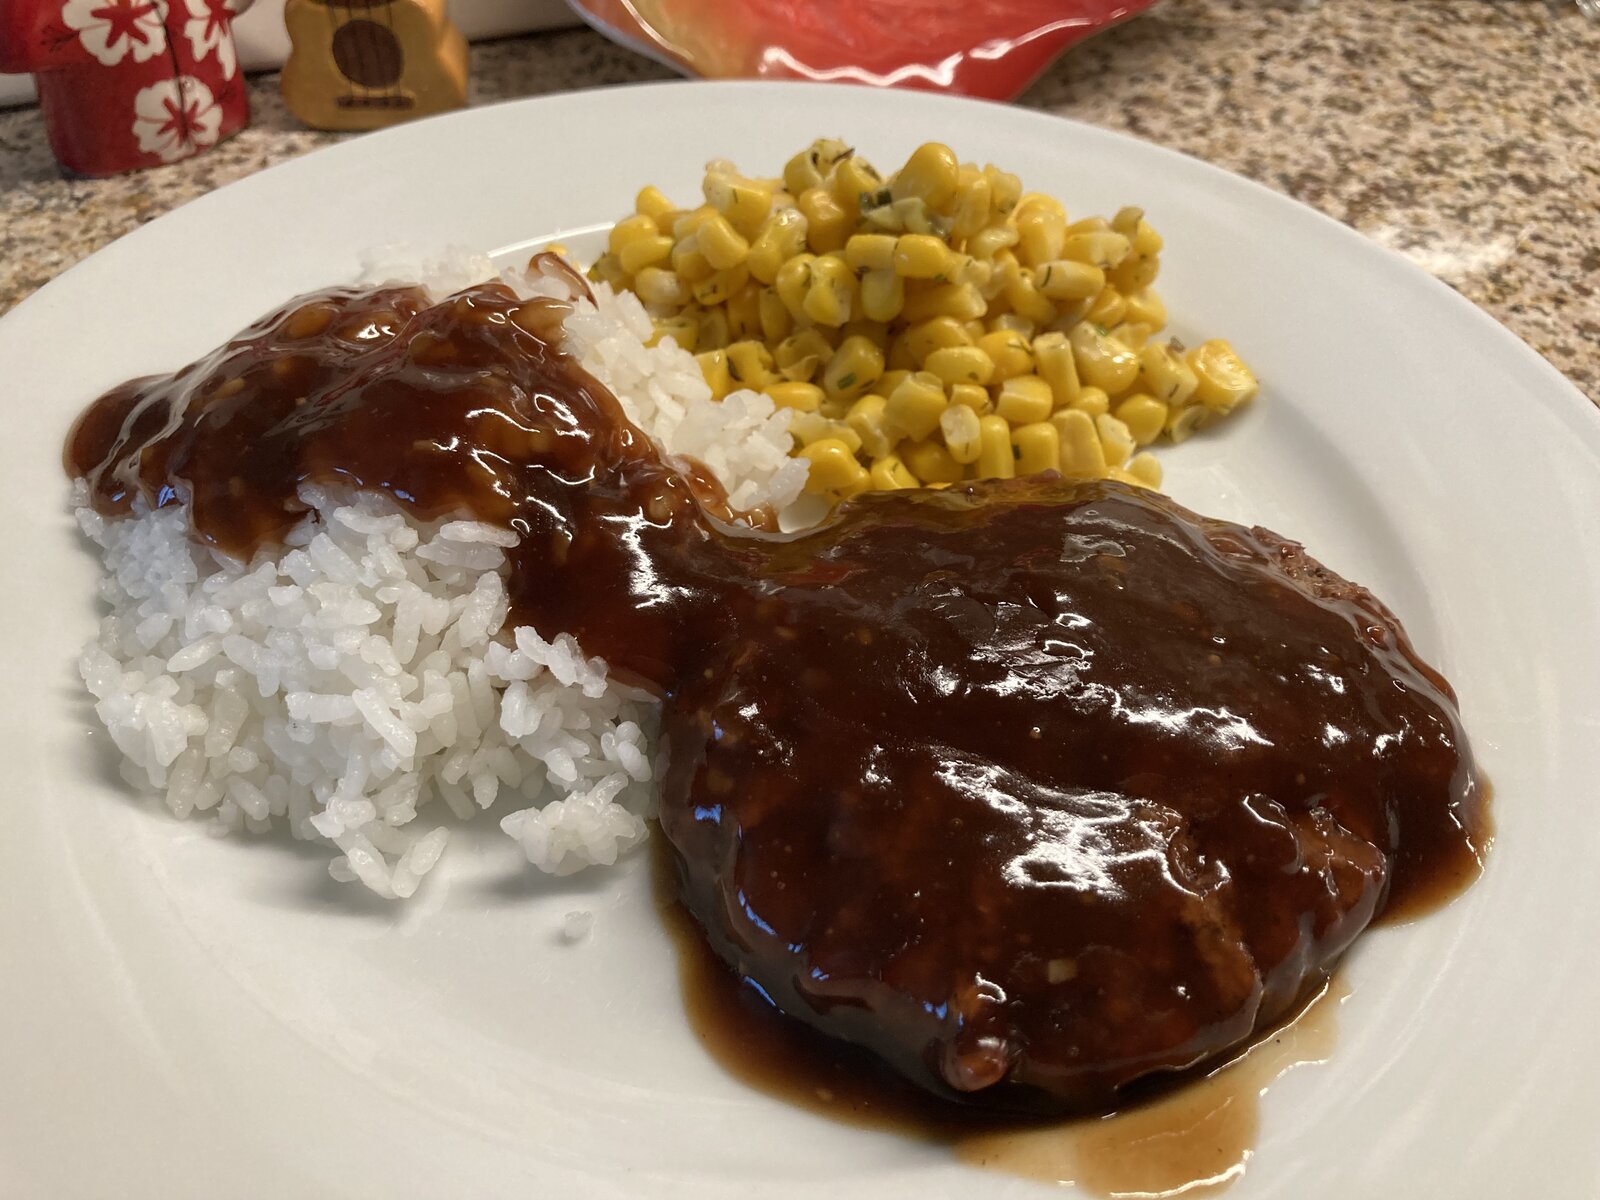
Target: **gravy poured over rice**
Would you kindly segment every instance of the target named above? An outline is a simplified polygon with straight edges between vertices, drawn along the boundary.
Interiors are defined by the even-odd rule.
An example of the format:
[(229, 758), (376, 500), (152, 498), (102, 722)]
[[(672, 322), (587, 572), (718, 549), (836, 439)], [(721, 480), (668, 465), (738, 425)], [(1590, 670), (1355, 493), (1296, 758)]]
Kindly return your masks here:
[[(1198, 517), (1159, 495), (1114, 482), (1070, 483), (1054, 476), (862, 495), (800, 537), (754, 529), (711, 476), (673, 464), (554, 340), (565, 307), (490, 284), (430, 306), (416, 290), (325, 293), (269, 320), (196, 369), (111, 392), (78, 425), (67, 456), (104, 528), (153, 521), (180, 507), (204, 552), (252, 567), (222, 586), (263, 586), (240, 606), (271, 631), (271, 607), (316, 603), (293, 627), (336, 631), (303, 647), (311, 669), (268, 662), (285, 638), (231, 643), (225, 627), (205, 663), (260, 656), (287, 717), (258, 713), (265, 752), (288, 745), (289, 783), (329, 794), (317, 819), (343, 831), (402, 826), (363, 791), (368, 777), (405, 781), (422, 754), (441, 790), (467, 770), (434, 720), (474, 721), (495, 778), (517, 775), (519, 736), (546, 698), (512, 690), (545, 674), (616, 703), (598, 740), (605, 777), (644, 787), (653, 775), (685, 902), (722, 960), (793, 1018), (870, 1049), (908, 1078), (947, 1098), (1005, 1108), (1085, 1111), (1115, 1104), (1129, 1086), (1216, 1061), (1290, 1014), (1373, 919), (1474, 878), (1486, 836), (1483, 798), (1447, 684), (1418, 658), (1388, 610), (1275, 535)], [(410, 568), (378, 547), (361, 563), (312, 527), (337, 522), (358, 535), (396, 518), (454, 583), (477, 571), (470, 597), (427, 620), (399, 615)], [(313, 712), (331, 727), (381, 740), (372, 762), (298, 757)], [(644, 696), (661, 700), (664, 770), (648, 767), (638, 736)], [(404, 629), (393, 661), (356, 631), (384, 619)], [(358, 686), (318, 692), (271, 670), (340, 674)], [(560, 745), (539, 760), (547, 776), (594, 771)], [(247, 745), (234, 773), (273, 804)], [(383, 845), (345, 847), (357, 875)]]

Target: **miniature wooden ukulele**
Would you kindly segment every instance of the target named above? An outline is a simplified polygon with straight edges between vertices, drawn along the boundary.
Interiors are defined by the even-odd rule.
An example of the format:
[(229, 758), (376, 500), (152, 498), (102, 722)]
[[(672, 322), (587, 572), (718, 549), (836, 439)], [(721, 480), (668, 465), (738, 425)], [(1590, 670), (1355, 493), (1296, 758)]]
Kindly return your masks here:
[(466, 99), (468, 47), (445, 13), (445, 0), (286, 0), (285, 19), (292, 46), (280, 80), (286, 105), (300, 120), (313, 127), (338, 130), (366, 130), (462, 106)]

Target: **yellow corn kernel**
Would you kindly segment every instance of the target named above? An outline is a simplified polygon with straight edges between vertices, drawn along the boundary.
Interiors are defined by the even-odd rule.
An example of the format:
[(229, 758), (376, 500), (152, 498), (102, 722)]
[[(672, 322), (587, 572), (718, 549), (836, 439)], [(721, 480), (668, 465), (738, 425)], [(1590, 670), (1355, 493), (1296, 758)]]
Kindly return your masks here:
[(752, 274), (765, 283), (772, 283), (784, 261), (804, 252), (808, 227), (807, 217), (797, 209), (790, 208), (774, 212), (751, 245), (748, 260)]
[(1120, 264), (1109, 273), (1110, 282), (1126, 295), (1142, 290), (1155, 282), (1159, 275), (1160, 261), (1157, 255), (1141, 255), (1135, 250)]
[(862, 215), (863, 226), (870, 232), (877, 232), (893, 236), (907, 231), (901, 214), (891, 203), (868, 208)]
[(1147, 221), (1141, 218), (1137, 223), (1135, 232), (1131, 236), (1133, 244), (1133, 250), (1136, 254), (1152, 256), (1159, 255), (1164, 246), (1164, 239)]
[(824, 369), (823, 386), (830, 397), (854, 399), (867, 391), (883, 374), (884, 358), (882, 350), (865, 336), (855, 335), (844, 338)]
[(1029, 192), (1021, 196), (1014, 211), (1015, 218), (1020, 222), (1038, 213), (1053, 215), (1065, 222), (1066, 212), (1060, 201), (1046, 193), (1036, 192)]
[(845, 211), (852, 214), (859, 214), (863, 208), (861, 197), (879, 192), (883, 187), (883, 180), (876, 170), (859, 155), (852, 155), (839, 161), (830, 174), (828, 181), (831, 191)]
[(1192, 404), (1186, 407), (1171, 409), (1166, 428), (1167, 435), (1174, 444), (1184, 441), (1201, 427), (1209, 411), (1202, 404)]
[(1068, 224), (1067, 231), (1069, 236), (1073, 235), (1108, 231), (1114, 227), (1104, 217), (1094, 216)]
[(660, 235), (660, 231), (653, 217), (641, 214), (626, 219), (613, 226), (608, 236), (607, 250), (613, 254), (619, 254), (626, 245), (641, 238), (652, 238)]
[(910, 279), (944, 279), (954, 268), (949, 247), (936, 236), (920, 234), (905, 234), (896, 239), (893, 255), (893, 267), (897, 274)]
[(959, 482), (963, 476), (962, 464), (956, 460), (946, 446), (936, 437), (903, 442), (899, 448), (900, 457), (917, 478), (927, 484)]
[(1198, 379), (1194, 370), (1185, 359), (1169, 345), (1147, 344), (1139, 353), (1140, 371), (1136, 382), (1140, 390), (1153, 396), (1172, 407), (1182, 407), (1188, 403), (1198, 387)]
[(693, 235), (702, 221), (711, 216), (716, 214), (717, 210), (708, 203), (691, 210), (677, 214), (672, 224), (671, 235), (681, 241)]
[(665, 311), (682, 307), (691, 298), (689, 289), (677, 274), (669, 270), (651, 266), (639, 271), (632, 286), (645, 305), (653, 309)]
[(988, 384), (994, 373), (994, 363), (983, 350), (975, 346), (952, 346), (934, 350), (926, 357), (923, 366), (926, 371), (936, 376), (949, 388), (957, 384), (975, 384), (981, 386)]
[(1160, 487), (1163, 479), (1163, 469), (1158, 459), (1147, 450), (1133, 456), (1126, 465), (1125, 470), (1132, 480), (1143, 486), (1154, 489)]
[(691, 236), (678, 241), (672, 251), (670, 258), (673, 271), (687, 284), (692, 285), (703, 281), (711, 276), (715, 270), (700, 251), (697, 238)]
[(800, 253), (784, 262), (778, 271), (773, 284), (776, 293), (793, 320), (797, 322), (810, 320), (805, 315), (804, 302), (812, 280), (812, 264), (816, 261), (814, 255)]
[(845, 244), (844, 255), (846, 262), (857, 271), (892, 269), (897, 239), (893, 235), (868, 233), (852, 235)]
[(1134, 453), (1135, 443), (1132, 435), (1127, 426), (1115, 416), (1103, 415), (1095, 418), (1095, 428), (1100, 440), (1106, 462), (1108, 467), (1122, 467)]
[(1015, 453), (1015, 469), (1020, 474), (1034, 474), (1045, 471), (1060, 470), (1060, 441), (1057, 428), (1046, 420), (1013, 427), (1011, 437)]
[(792, 381), (810, 381), (819, 367), (832, 356), (833, 344), (818, 329), (808, 328), (798, 331), (783, 340), (774, 351), (775, 361), (784, 377)]
[(1046, 325), (1055, 320), (1057, 314), (1053, 303), (1039, 291), (1031, 268), (1007, 267), (1004, 272), (1006, 277), (1003, 292), (1006, 301), (1016, 313), (1032, 321), (1037, 325)]
[(803, 412), (817, 412), (823, 397), (822, 389), (813, 384), (805, 382), (781, 381), (768, 384), (761, 390), (770, 397), (777, 408), (785, 408)]
[(1107, 469), (1104, 451), (1093, 420), (1087, 413), (1072, 408), (1052, 415), (1051, 422), (1058, 434), (1059, 442), (1060, 471), (1068, 478), (1083, 479), (1099, 479), (1105, 476)]
[(617, 255), (610, 253), (602, 254), (591, 266), (588, 275), (590, 279), (605, 282), (616, 288), (625, 287), (627, 282), (626, 273), (622, 271)]
[(1052, 413), (1053, 399), (1050, 385), (1038, 375), (1020, 375), (1004, 380), (995, 399), (995, 412), (1014, 426), (1033, 424), (1047, 420)]
[(696, 355), (696, 360), (709, 387), (714, 400), (721, 400), (734, 389), (734, 382), (729, 368), (726, 350), (714, 349)]
[(984, 175), (989, 179), (994, 197), (994, 207), (998, 213), (1007, 214), (1016, 208), (1022, 194), (1021, 181), (1016, 175), (1002, 171), (988, 163), (984, 169)]
[(919, 480), (911, 472), (899, 456), (891, 454), (875, 459), (869, 471), (873, 487), (877, 490), (894, 490), (919, 487)]
[(1032, 374), (1036, 365), (1032, 349), (1027, 339), (1015, 333), (1000, 330), (985, 335), (978, 343), (978, 348), (986, 353), (994, 365), (991, 382), (1001, 383), (1016, 376)]
[(861, 276), (859, 288), (863, 316), (873, 321), (890, 322), (901, 314), (905, 299), (904, 279), (891, 269), (869, 269)]
[(885, 324), (861, 317), (857, 317), (839, 329), (839, 340), (851, 337), (862, 337), (877, 347), (880, 352), (887, 352), (890, 339), (889, 331)]
[(773, 206), (773, 190), (766, 185), (730, 174), (708, 173), (703, 180), (703, 193), (708, 203), (736, 229), (746, 236), (754, 235), (766, 220)]
[(715, 271), (710, 277), (695, 284), (691, 291), (697, 303), (708, 308), (723, 304), (747, 284), (749, 280), (749, 271), (740, 263), (732, 268)]
[(980, 339), (986, 333), (1016, 333), (1023, 341), (1030, 342), (1034, 341), (1034, 331), (1039, 327), (1018, 312), (1003, 312), (997, 317), (989, 317), (989, 328), (978, 334)]
[(765, 284), (772, 284), (787, 257), (782, 249), (777, 230), (776, 222), (769, 224), (751, 244), (746, 259), (746, 264), (754, 278)]
[(1196, 399), (1208, 409), (1221, 414), (1228, 413), (1239, 404), (1252, 399), (1259, 389), (1258, 381), (1226, 340), (1212, 339), (1191, 350), (1186, 357), (1197, 378)]
[(963, 167), (959, 169), (957, 189), (951, 205), (950, 230), (953, 237), (970, 239), (988, 224), (992, 210), (992, 191), (989, 179), (975, 168)]
[(936, 223), (935, 216), (926, 201), (919, 197), (908, 197), (891, 203), (890, 209), (899, 230), (905, 233), (921, 235), (942, 235), (942, 227)]
[(764, 289), (756, 282), (748, 281), (725, 302), (724, 308), (729, 324), (730, 337), (733, 342), (762, 336), (759, 308), (760, 296)]
[(799, 451), (799, 456), (809, 460), (810, 468), (805, 487), (810, 492), (840, 491), (859, 483), (866, 475), (866, 471), (855, 458), (854, 453), (843, 439), (832, 437), (817, 440), (804, 445)]
[(1125, 295), (1126, 308), (1124, 316), (1124, 321), (1137, 322), (1150, 326), (1153, 331), (1159, 331), (1165, 328), (1168, 318), (1166, 307), (1154, 290), (1148, 287)]
[(815, 254), (824, 254), (843, 248), (853, 224), (853, 214), (846, 211), (827, 188), (819, 186), (809, 189), (798, 197), (797, 205), (807, 220), (807, 243)]
[(857, 287), (857, 279), (844, 260), (834, 255), (829, 254), (817, 257), (811, 264), (811, 278), (803, 303), (803, 310), (806, 317), (818, 324), (835, 328), (843, 325), (851, 319)]
[(886, 396), (906, 378), (914, 373), (911, 369), (896, 368), (885, 371), (879, 380), (876, 390), (881, 394)]
[(881, 458), (889, 453), (896, 439), (889, 428), (887, 414), (887, 401), (884, 396), (876, 393), (870, 393), (860, 397), (848, 409), (845, 419), (846, 424), (858, 437), (863, 450), (872, 458)]
[(1037, 373), (1050, 385), (1055, 409), (1063, 408), (1075, 401), (1082, 390), (1071, 346), (1066, 334), (1056, 331), (1051, 331), (1038, 336), (1032, 341)]
[(792, 195), (797, 197), (813, 187), (820, 185), (826, 168), (821, 167), (818, 161), (817, 142), (810, 147), (793, 156), (785, 165), (783, 172), (783, 182), (785, 190)]
[(1105, 272), (1091, 264), (1058, 259), (1044, 263), (1034, 271), (1034, 284), (1042, 294), (1053, 300), (1080, 300), (1097, 296), (1105, 286), (1106, 279)]
[(986, 295), (993, 282), (994, 268), (992, 261), (979, 260), (968, 255), (958, 255), (954, 257), (957, 264), (953, 278), (954, 282), (971, 285)]
[(1139, 393), (1129, 397), (1116, 406), (1115, 415), (1128, 429), (1136, 445), (1142, 447), (1154, 441), (1164, 429), (1168, 415), (1167, 405), (1147, 394)]
[(758, 300), (759, 323), (762, 337), (770, 345), (776, 345), (789, 335), (793, 327), (793, 318), (772, 286), (761, 289)]
[(918, 372), (903, 380), (887, 397), (886, 416), (892, 426), (914, 439), (926, 439), (938, 426), (939, 420), (948, 403), (941, 381), (935, 376), (925, 372)]
[(1052, 331), (1068, 332), (1083, 319), (1094, 301), (1090, 300), (1066, 301), (1057, 302), (1057, 318), (1046, 327)]
[(981, 450), (981, 431), (980, 414), (972, 408), (964, 404), (952, 402), (940, 416), (939, 432), (952, 459), (959, 464), (969, 464), (977, 461)]
[(1110, 330), (1109, 336), (1127, 346), (1138, 353), (1148, 344), (1152, 331), (1150, 326), (1140, 323), (1124, 321)]
[(688, 215), (687, 211), (674, 208), (663, 213), (655, 218), (660, 233), (676, 238), (676, 229), (679, 221)]
[(651, 344), (658, 344), (662, 338), (671, 337), (678, 346), (692, 354), (698, 348), (699, 332), (699, 322), (697, 318), (682, 315), (660, 320), (654, 322), (655, 336)]
[(1093, 387), (1085, 387), (1080, 390), (1079, 396), (1069, 406), (1071, 410), (1082, 412), (1092, 418), (1107, 414), (1110, 409), (1110, 400), (1107, 394), (1101, 389)]
[(1059, 255), (1070, 260), (1091, 264), (1106, 272), (1116, 267), (1128, 257), (1132, 247), (1130, 239), (1123, 235), (1110, 230), (1091, 232), (1070, 233), (1066, 236)]
[(956, 383), (948, 388), (951, 405), (968, 408), (979, 417), (993, 412), (993, 404), (987, 388), (976, 384)]
[(790, 413), (789, 430), (795, 442), (796, 448), (832, 436), (832, 423), (819, 413), (792, 409)]
[(844, 442), (852, 455), (859, 454), (863, 448), (862, 440), (853, 428), (844, 420), (835, 418), (828, 421), (826, 432), (826, 436), (837, 439)]
[(1035, 266), (1061, 258), (1064, 252), (1065, 234), (1065, 220), (1060, 214), (1038, 207), (1031, 207), (1026, 210), (1019, 209), (1016, 220), (1019, 235), (1018, 256), (1023, 263)]
[(1103, 329), (1108, 329), (1122, 322), (1126, 314), (1126, 301), (1116, 289), (1108, 285), (1095, 298), (1085, 313), (1084, 320)]
[(998, 414), (980, 417), (980, 452), (976, 463), (978, 476), (985, 478), (1012, 478), (1015, 474), (1015, 460), (1009, 423)]
[(738, 387), (763, 390), (770, 385), (779, 383), (781, 378), (774, 370), (774, 361), (771, 351), (760, 342), (748, 339), (731, 342), (726, 351), (729, 374)]
[(670, 237), (658, 235), (630, 240), (616, 253), (621, 269), (629, 274), (635, 274), (644, 269), (657, 266), (669, 259), (674, 243)]
[(911, 325), (904, 334), (906, 345), (918, 366), (925, 363), (929, 356), (939, 349), (968, 346), (972, 345), (972, 339), (960, 322), (949, 316), (939, 316)]
[(700, 251), (716, 270), (725, 270), (744, 262), (750, 250), (750, 244), (720, 212), (704, 220), (697, 229), (697, 234)]
[(959, 322), (962, 329), (966, 332), (971, 344), (976, 345), (978, 341), (990, 331), (981, 320), (973, 320)]
[(961, 322), (981, 318), (987, 313), (988, 305), (982, 293), (974, 285), (963, 283), (945, 283), (923, 288), (913, 293), (909, 288), (901, 316), (907, 321), (917, 322), (938, 316), (950, 316)]
[(670, 231), (670, 226), (662, 227), (661, 219), (674, 211), (674, 205), (668, 197), (653, 185), (646, 185), (636, 194), (635, 209), (638, 214), (649, 217), (657, 226), (658, 232), (666, 233)]
[(940, 143), (928, 142), (920, 146), (911, 154), (903, 167), (892, 178), (890, 188), (893, 198), (897, 200), (913, 197), (922, 198), (930, 208), (941, 209), (955, 196), (960, 179), (960, 170), (958, 158), (949, 147)]
[(1120, 395), (1134, 384), (1139, 372), (1139, 359), (1132, 350), (1101, 333), (1088, 322), (1081, 322), (1068, 334), (1080, 380), (1088, 385), (1100, 388), (1111, 396)]
[(729, 327), (724, 310), (720, 307), (707, 310), (692, 305), (683, 310), (685, 314), (693, 314), (699, 324), (698, 347), (702, 352), (712, 350), (725, 348), (731, 340)]
[(1118, 210), (1109, 223), (1110, 228), (1133, 240), (1139, 223), (1143, 219), (1146, 213), (1142, 208), (1135, 206), (1124, 206)]
[(1002, 251), (1016, 245), (1019, 240), (1019, 234), (1014, 226), (1003, 222), (990, 225), (968, 238), (967, 251), (978, 259), (993, 259)]

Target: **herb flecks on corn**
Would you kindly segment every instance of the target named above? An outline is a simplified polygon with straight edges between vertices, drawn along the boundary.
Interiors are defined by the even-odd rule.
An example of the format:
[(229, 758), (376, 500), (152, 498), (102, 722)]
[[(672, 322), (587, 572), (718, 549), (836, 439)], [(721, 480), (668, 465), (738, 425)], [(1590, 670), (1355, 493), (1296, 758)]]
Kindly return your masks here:
[(722, 159), (708, 165), (699, 205), (680, 210), (654, 186), (639, 191), (634, 212), (616, 225), (590, 276), (636, 292), (654, 319), (657, 332), (695, 354), (716, 399), (741, 386), (759, 389), (789, 413), (796, 454), (811, 462), (809, 489), (835, 500), (867, 490), (889, 490), (1055, 470), (1072, 479), (1114, 478), (1151, 488), (1161, 485), (1161, 463), (1144, 447), (1183, 440), (1255, 396), (1258, 382), (1228, 342), (1214, 339), (1191, 349), (1157, 335), (1167, 326), (1166, 308), (1154, 290), (1163, 242), (1140, 208), (1073, 220), (1055, 197), (1024, 191), (1018, 178), (991, 165), (963, 164), (948, 146), (928, 142), (886, 178), (843, 142), (822, 138), (789, 160), (779, 178), (745, 178)]

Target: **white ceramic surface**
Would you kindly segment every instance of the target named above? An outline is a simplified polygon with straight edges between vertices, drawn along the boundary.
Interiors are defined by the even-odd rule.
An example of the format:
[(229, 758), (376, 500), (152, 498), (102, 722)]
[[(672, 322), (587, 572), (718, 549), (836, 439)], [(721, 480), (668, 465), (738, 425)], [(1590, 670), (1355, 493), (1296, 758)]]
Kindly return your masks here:
[[(1550, 367), (1464, 299), (1359, 235), (1264, 189), (1165, 150), (1030, 112), (920, 95), (783, 85), (673, 84), (542, 99), (453, 115), (350, 141), (248, 178), (152, 223), (72, 269), (0, 321), (7, 427), (0, 449), (11, 511), (0, 603), (6, 629), (0, 868), (0, 1194), (18, 1197), (767, 1196), (825, 1187), (835, 1197), (1044, 1196), (1040, 1185), (971, 1171), (936, 1148), (831, 1124), (744, 1088), (709, 1061), (684, 1024), (671, 950), (657, 931), (642, 860), (613, 875), (553, 883), (533, 877), (497, 833), (451, 851), (445, 871), (406, 909), (330, 882), (318, 854), (281, 842), (220, 841), (137, 801), (118, 783), (72, 664), (95, 619), (94, 567), (66, 516), (58, 450), (72, 416), (101, 389), (131, 375), (174, 368), (292, 293), (352, 277), (361, 247), (393, 240), (499, 249), (622, 214), (643, 181), (693, 197), (703, 160), (722, 155), (765, 173), (817, 133), (841, 134), (886, 166), (929, 136), (1014, 169), (1082, 214), (1141, 202), (1168, 241), (1162, 285), (1180, 335), (1228, 334), (1266, 381), (1262, 400), (1220, 432), (1166, 453), (1171, 492), (1201, 511), (1284, 530), (1387, 599), (1458, 689), (1477, 753), (1495, 784), (1499, 838), (1483, 880), (1447, 910), (1364, 939), (1352, 959), (1337, 1048), (1326, 1065), (1291, 1073), (1266, 1096), (1257, 1151), (1232, 1197), (1592, 1197), (1600, 1193), (1600, 1046), (1593, 1019), (1600, 983), (1600, 415)], [(559, 945), (562, 914), (580, 907), (598, 914), (590, 941)]]

